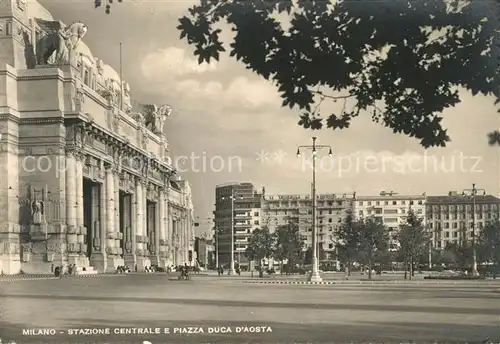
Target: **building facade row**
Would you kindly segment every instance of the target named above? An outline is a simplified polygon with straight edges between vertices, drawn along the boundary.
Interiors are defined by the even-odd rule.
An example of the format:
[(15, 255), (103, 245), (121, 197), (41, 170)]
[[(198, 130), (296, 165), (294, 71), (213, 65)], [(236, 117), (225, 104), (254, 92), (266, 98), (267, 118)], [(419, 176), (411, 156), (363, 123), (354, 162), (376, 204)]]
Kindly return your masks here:
[[(358, 218), (375, 218), (388, 228), (390, 240), (390, 249), (395, 251), (398, 247), (396, 236), (401, 225), (405, 223), (410, 208), (420, 218), (432, 237), (432, 247), (439, 249), (445, 248), (448, 244), (457, 243), (461, 238), (468, 241), (471, 237), (473, 224), (477, 234), (481, 228), (499, 217), (500, 199), (490, 195), (476, 196), (474, 212), (472, 205), (473, 199), (453, 191), (444, 196), (429, 196), (425, 193), (417, 195), (406, 195), (393, 192), (382, 192), (378, 195), (372, 196), (358, 195), (354, 192), (350, 194), (317, 194), (316, 209), (319, 248), (328, 255), (335, 251), (336, 243), (335, 232), (349, 213)], [(242, 238), (235, 246), (235, 252), (244, 252), (250, 239), (253, 229), (264, 226), (268, 227), (272, 233), (280, 226), (290, 223), (297, 224), (306, 249), (312, 246), (312, 200), (310, 195), (289, 194), (275, 195), (267, 195), (264, 188), (259, 193), (251, 183), (245, 183), (245, 188), (253, 191), (250, 202), (243, 203), (251, 206), (234, 211), (235, 224), (234, 229), (235, 237)], [(216, 208), (214, 220), (215, 230), (219, 229), (219, 261), (226, 265), (230, 261), (231, 225), (231, 210), (230, 203), (223, 203), (224, 195), (238, 194), (241, 183), (216, 187)], [(239, 212), (255, 216), (246, 218), (246, 226), (241, 233), (236, 225)], [(235, 206), (238, 202), (238, 197), (235, 197)]]
[(162, 266), (189, 263), (189, 252), (194, 250), (194, 227), (192, 196), (189, 182), (181, 180), (169, 162), (167, 141), (163, 131), (164, 124), (171, 110), (168, 106), (146, 106), (137, 112), (132, 109), (129, 87), (112, 67), (95, 58), (82, 40), (88, 29), (86, 25), (78, 22), (67, 26), (55, 18), (36, 1), (7, 0), (0, 3), (0, 84), (3, 91), (0, 95), (0, 242), (0, 274), (49, 273), (54, 266), (72, 264), (81, 272), (110, 272), (123, 265), (141, 270), (150, 265)]

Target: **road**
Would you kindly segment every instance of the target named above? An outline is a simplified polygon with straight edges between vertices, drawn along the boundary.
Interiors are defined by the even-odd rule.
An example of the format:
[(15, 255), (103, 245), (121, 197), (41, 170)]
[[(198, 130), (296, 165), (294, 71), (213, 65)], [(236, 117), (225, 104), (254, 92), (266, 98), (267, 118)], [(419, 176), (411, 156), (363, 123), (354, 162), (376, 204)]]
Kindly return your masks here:
[[(0, 336), (4, 340), (15, 340), (17, 344), (30, 343), (142, 343), (147, 340), (151, 343), (295, 343), (396, 342), (467, 341), (500, 340), (500, 286), (482, 281), (453, 284), (355, 285), (304, 285), (244, 284), (235, 278), (196, 277), (190, 281), (174, 281), (163, 275), (124, 275), (98, 278), (67, 278), (59, 280), (20, 281), (0, 283)], [(113, 334), (121, 328), (147, 328), (154, 332), (157, 327), (161, 334)], [(54, 336), (22, 335), (23, 329), (36, 331), (43, 328), (56, 330)], [(69, 329), (90, 329), (77, 335), (69, 335)], [(90, 330), (111, 331), (109, 335), (92, 335)], [(261, 333), (237, 332), (238, 330), (249, 331), (261, 326)], [(232, 333), (220, 333), (229, 329)]]

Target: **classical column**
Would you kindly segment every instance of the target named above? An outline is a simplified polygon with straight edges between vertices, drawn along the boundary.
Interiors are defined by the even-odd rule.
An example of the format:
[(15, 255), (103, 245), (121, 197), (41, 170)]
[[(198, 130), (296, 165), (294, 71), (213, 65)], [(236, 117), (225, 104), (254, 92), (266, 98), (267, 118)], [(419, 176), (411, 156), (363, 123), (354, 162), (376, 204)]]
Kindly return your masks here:
[(148, 227), (147, 204), (147, 191), (148, 183), (147, 181), (143, 181), (142, 188), (142, 196), (140, 200), (141, 200), (142, 212), (143, 216), (142, 217), (142, 230), (143, 228), (142, 235), (143, 237), (148, 238), (148, 243), (144, 245), (144, 251), (145, 253), (148, 249), (149, 239)]
[(76, 183), (76, 206), (77, 228), (77, 242), (79, 247), (77, 248), (80, 254), (83, 255), (86, 253), (81, 251), (84, 245), (84, 235), (86, 232), (84, 225), (84, 207), (83, 184), (83, 162), (85, 158), (84, 154), (79, 153), (75, 157), (75, 165), (76, 169), (75, 173)]
[(93, 223), (94, 228), (92, 242), (88, 241), (88, 245), (93, 245), (90, 260), (90, 265), (97, 271), (101, 273), (106, 272), (104, 251), (106, 243), (105, 221), (105, 191), (102, 183), (93, 187), (93, 213), (92, 217), (96, 219)]
[(160, 251), (160, 247), (161, 229), (162, 220), (161, 219), (161, 210), (160, 208), (162, 196), (162, 191), (158, 190), (158, 199), (156, 203), (155, 204), (155, 226), (154, 239), (155, 250), (156, 264), (160, 265), (159, 264)]
[(105, 187), (105, 183), (99, 184), (99, 195), (100, 199), (99, 204), (99, 232), (100, 232), (99, 236), (98, 245), (101, 252), (105, 252), (106, 243), (107, 213), (106, 191)]
[(135, 191), (132, 195), (131, 204), (131, 222), (130, 226), (131, 230), (131, 251), (135, 258), (135, 251), (137, 248), (136, 240), (137, 230), (137, 187), (135, 187)]
[(164, 218), (165, 214), (164, 207), (165, 195), (162, 187), (159, 191), (159, 199), (157, 203), (157, 214), (158, 224), (157, 228), (158, 232), (158, 249), (157, 254), (159, 258), (159, 265), (163, 267), (165, 266), (165, 238), (166, 240), (165, 231), (165, 223)]
[(122, 234), (120, 234), (121, 227), (120, 220), (120, 200), (119, 177), (120, 179), (119, 170), (119, 166), (115, 167), (113, 175), (114, 189), (114, 223), (115, 241), (116, 253), (120, 255), (124, 254), (120, 249), (121, 238)]
[(106, 250), (109, 255), (116, 255), (115, 246), (115, 241), (114, 237), (115, 227), (115, 200), (113, 170), (110, 165), (106, 171), (106, 231), (107, 245)]
[(168, 249), (168, 256), (169, 264), (174, 264), (175, 255), (175, 249), (174, 226), (174, 222), (173, 217), (170, 211), (170, 207), (167, 202), (167, 208), (168, 208), (167, 212), (168, 230), (167, 234), (168, 241), (167, 245)]
[(165, 254), (165, 258), (168, 262), (169, 255), (170, 245), (171, 240), (169, 235), (170, 229), (169, 212), (168, 199), (168, 195), (166, 191), (164, 191), (163, 194), (163, 210), (162, 214), (163, 232), (165, 242), (164, 244)]
[(68, 253), (72, 256), (69, 260), (69, 264), (75, 264), (76, 262), (74, 257), (76, 252), (77, 240), (77, 210), (76, 206), (77, 198), (76, 171), (76, 164), (75, 151), (69, 150), (66, 153), (66, 166), (65, 179), (66, 183), (65, 187), (66, 199), (66, 216)]

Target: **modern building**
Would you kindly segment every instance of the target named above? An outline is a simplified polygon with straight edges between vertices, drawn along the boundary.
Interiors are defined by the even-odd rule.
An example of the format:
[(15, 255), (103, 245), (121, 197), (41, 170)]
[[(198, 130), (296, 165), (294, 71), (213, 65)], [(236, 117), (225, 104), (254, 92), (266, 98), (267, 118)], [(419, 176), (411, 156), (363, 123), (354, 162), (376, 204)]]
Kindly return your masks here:
[(78, 272), (113, 271), (120, 265), (136, 266), (138, 270), (150, 265), (182, 264), (189, 261), (189, 252), (194, 250), (193, 206), (190, 185), (179, 178), (169, 162), (167, 141), (162, 129), (171, 110), (168, 106), (146, 106), (136, 113), (132, 108), (129, 86), (113, 68), (94, 56), (82, 40), (89, 28), (79, 21), (65, 26), (36, 1), (5, 0), (0, 3), (0, 274), (49, 273), (54, 266), (76, 264)]
[[(479, 195), (475, 197), (475, 209), (473, 209), (473, 199), (453, 191), (446, 196), (428, 196), (427, 199), (426, 209), (427, 221), (429, 229), (432, 233), (432, 239), (433, 247), (439, 249), (444, 248), (449, 244), (464, 241), (469, 241), (472, 237), (474, 227), (477, 236), (482, 228), (490, 222), (499, 217), (499, 211), (500, 199), (491, 195)], [(473, 227), (473, 219), (475, 220)]]
[(215, 258), (213, 240), (204, 238), (196, 237), (195, 242), (195, 251), (197, 256), (198, 262), (202, 267), (207, 268), (215, 268)]
[[(219, 256), (218, 259), (220, 265), (226, 265), (230, 263), (231, 259), (231, 240), (234, 239), (234, 260), (244, 266), (249, 266), (248, 260), (245, 256), (245, 251), (251, 236), (254, 229), (261, 227), (261, 208), (262, 194), (257, 191), (252, 183), (227, 183), (229, 184), (217, 185), (215, 191), (215, 209), (214, 214), (215, 238), (215, 245), (218, 246), (217, 252)], [(231, 224), (234, 220), (234, 226)]]
[(398, 246), (395, 236), (399, 230), (400, 226), (406, 222), (406, 218), (410, 207), (418, 217), (423, 218), (423, 225), (425, 226), (426, 197), (425, 193), (420, 195), (409, 195), (399, 194), (392, 192), (382, 192), (376, 196), (356, 196), (355, 215), (359, 218), (375, 217), (388, 228), (390, 237), (390, 250), (396, 250)]
[[(273, 233), (280, 226), (291, 222), (297, 224), (302, 238), (305, 242), (305, 249), (312, 247), (312, 200), (310, 195), (264, 195), (262, 209), (262, 223), (266, 225)], [(317, 213), (318, 243), (324, 252), (331, 255), (335, 250), (335, 230), (342, 222), (349, 211), (352, 211), (356, 197), (355, 194), (321, 194), (317, 196)]]

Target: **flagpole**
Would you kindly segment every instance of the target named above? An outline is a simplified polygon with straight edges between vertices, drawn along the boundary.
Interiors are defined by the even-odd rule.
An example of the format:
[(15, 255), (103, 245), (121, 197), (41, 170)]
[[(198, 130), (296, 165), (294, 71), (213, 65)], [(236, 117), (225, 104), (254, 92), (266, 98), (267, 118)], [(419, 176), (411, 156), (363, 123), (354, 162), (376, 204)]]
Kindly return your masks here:
[(123, 110), (123, 100), (124, 92), (123, 87), (124, 89), (123, 78), (122, 57), (122, 43), (120, 42), (119, 48), (120, 46), (119, 52), (120, 62), (119, 60), (120, 76), (120, 110)]

